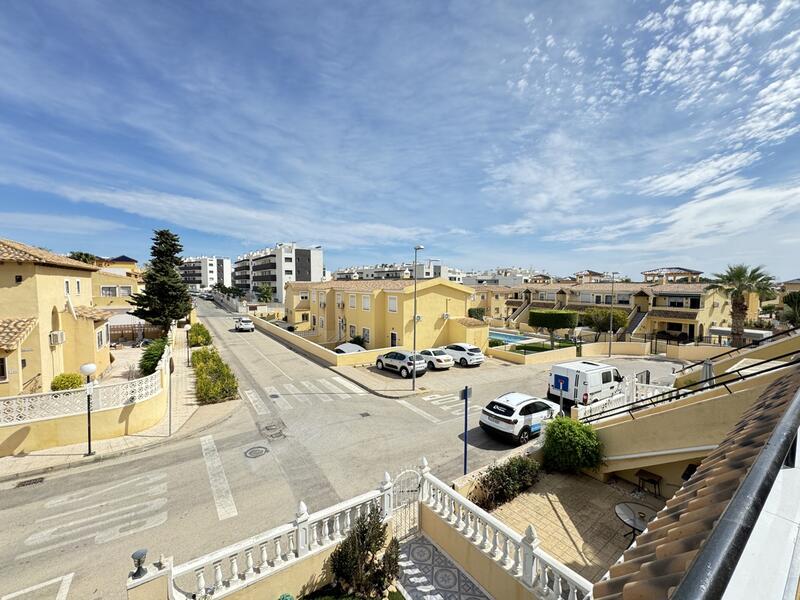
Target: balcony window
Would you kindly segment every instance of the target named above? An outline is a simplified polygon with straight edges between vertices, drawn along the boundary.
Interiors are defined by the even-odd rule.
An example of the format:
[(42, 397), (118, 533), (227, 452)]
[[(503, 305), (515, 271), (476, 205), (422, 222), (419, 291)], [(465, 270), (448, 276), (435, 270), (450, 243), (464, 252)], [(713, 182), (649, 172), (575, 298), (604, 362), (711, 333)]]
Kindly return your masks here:
[(101, 329), (96, 332), (97, 349), (98, 349), (102, 348), (103, 344), (103, 330)]
[(668, 301), (668, 307), (684, 308), (685, 306), (685, 299), (683, 298), (669, 298)]
[(670, 332), (682, 332), (684, 326), (680, 323), (676, 323), (670, 322), (666, 324), (666, 330)]
[(605, 296), (605, 304), (612, 304), (612, 295), (608, 294), (606, 295)]
[(364, 294), (366, 295), (362, 295), (362, 310), (367, 311), (369, 311), (371, 307), (371, 297), (372, 296)]
[(618, 294), (617, 297), (617, 303), (619, 304), (623, 304), (625, 305), (630, 304), (630, 299), (631, 295), (629, 294)]
[(389, 296), (388, 299), (388, 312), (396, 313), (397, 311), (397, 297), (395, 296)]
[(356, 295), (354, 294), (350, 294), (349, 297), (349, 308), (354, 309), (356, 308)]
[(591, 303), (592, 301), (592, 295), (589, 293), (581, 293), (580, 296), (580, 302), (583, 303)]
[(117, 297), (117, 286), (101, 286), (101, 297)]

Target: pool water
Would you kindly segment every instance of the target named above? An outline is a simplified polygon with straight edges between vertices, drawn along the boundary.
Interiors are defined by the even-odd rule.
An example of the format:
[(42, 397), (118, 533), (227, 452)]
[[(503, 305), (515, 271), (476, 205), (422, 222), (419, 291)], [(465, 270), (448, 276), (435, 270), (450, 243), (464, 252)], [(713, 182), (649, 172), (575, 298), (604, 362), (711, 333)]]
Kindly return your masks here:
[(494, 339), (503, 341), (509, 343), (517, 343), (526, 340), (530, 340), (532, 336), (527, 336), (519, 335), (496, 331), (490, 330), (489, 335), (489, 339)]

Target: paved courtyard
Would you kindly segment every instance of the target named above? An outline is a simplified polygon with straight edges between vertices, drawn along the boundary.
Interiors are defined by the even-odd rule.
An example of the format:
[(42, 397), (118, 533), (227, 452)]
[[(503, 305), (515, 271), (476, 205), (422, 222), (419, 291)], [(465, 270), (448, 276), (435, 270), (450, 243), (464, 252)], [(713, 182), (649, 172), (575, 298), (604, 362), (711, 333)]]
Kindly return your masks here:
[(479, 586), (444, 554), (426, 537), (420, 536), (400, 545), (401, 584), (412, 600), (490, 600)]
[(541, 548), (590, 581), (598, 581), (629, 545), (630, 539), (623, 536), (631, 530), (617, 518), (613, 508), (620, 502), (638, 502), (659, 510), (665, 505), (665, 500), (638, 491), (631, 483), (615, 480), (607, 484), (584, 475), (544, 474), (539, 482), (526, 492), (496, 510), (492, 513), (516, 531), (523, 533), (529, 524), (533, 525), (541, 541)]

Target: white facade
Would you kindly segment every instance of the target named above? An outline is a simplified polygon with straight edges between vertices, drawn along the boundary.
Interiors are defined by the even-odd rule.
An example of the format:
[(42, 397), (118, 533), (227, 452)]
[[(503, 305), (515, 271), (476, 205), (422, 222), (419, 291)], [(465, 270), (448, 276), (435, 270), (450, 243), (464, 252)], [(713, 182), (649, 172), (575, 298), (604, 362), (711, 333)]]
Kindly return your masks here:
[(250, 252), (237, 258), (234, 271), (234, 285), (245, 291), (252, 298), (261, 286), (271, 286), (273, 295), (272, 301), (282, 303), (284, 299), (284, 291), (286, 283), (294, 281), (318, 282), (323, 280), (324, 271), (323, 260), (323, 250), (321, 246), (306, 248), (300, 247), (293, 243), (280, 243), (273, 247)]
[(178, 268), (183, 280), (191, 290), (208, 290), (214, 287), (219, 282), (229, 288), (232, 284), (232, 270), (230, 257), (201, 256), (199, 257), (187, 257), (183, 259), (183, 264)]
[(498, 285), (514, 287), (536, 282), (543, 282), (552, 279), (548, 272), (531, 269), (512, 267), (499, 267), (494, 269), (479, 272), (473, 271), (464, 274), (462, 283), (469, 286), (482, 285)]
[[(385, 263), (373, 265), (342, 268), (333, 273), (333, 280), (363, 280), (386, 279), (413, 279), (414, 273), (414, 262), (405, 262), (403, 263)], [(461, 283), (463, 276), (462, 270), (442, 265), (437, 261), (427, 260), (420, 260), (416, 266), (416, 273), (417, 279), (427, 279), (441, 277), (450, 281)]]

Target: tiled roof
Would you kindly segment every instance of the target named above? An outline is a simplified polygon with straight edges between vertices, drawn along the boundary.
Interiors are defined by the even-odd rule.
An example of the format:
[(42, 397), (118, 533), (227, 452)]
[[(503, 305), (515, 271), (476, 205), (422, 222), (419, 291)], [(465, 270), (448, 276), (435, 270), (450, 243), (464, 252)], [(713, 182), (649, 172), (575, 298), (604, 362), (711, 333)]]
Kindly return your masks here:
[(0, 261), (6, 261), (24, 263), (30, 263), (48, 265), (92, 271), (97, 271), (98, 267), (62, 256), (43, 249), (31, 246), (11, 240), (0, 238)]
[(797, 278), (793, 279), (783, 282), (785, 284), (800, 284), (800, 278)]
[(102, 321), (107, 320), (112, 316), (111, 312), (94, 307), (82, 305), (78, 306), (75, 306), (75, 313), (80, 318), (91, 319), (94, 321)]
[(534, 308), (541, 308), (550, 309), (554, 308), (555, 304), (555, 300), (548, 301), (534, 301), (530, 302), (530, 306)]
[(0, 319), (0, 350), (13, 351), (20, 342), (24, 341), (34, 328), (38, 320), (35, 316), (34, 318), (4, 319)]
[(470, 285), (475, 291), (475, 293), (487, 292), (498, 293), (511, 293), (516, 290), (521, 288), (513, 288), (509, 286), (500, 285), (480, 284)]
[[(600, 283), (578, 284), (568, 287), (569, 291), (577, 293), (582, 292), (602, 292), (611, 293), (612, 285), (610, 281), (606, 283)], [(615, 282), (613, 286), (614, 288), (614, 293), (625, 293), (627, 292), (634, 293), (644, 288), (650, 287), (651, 284), (638, 282)]]
[(647, 526), (646, 532), (636, 538), (636, 546), (623, 552), (623, 560), (610, 568), (610, 578), (593, 585), (594, 600), (628, 600), (639, 599), (668, 600), (691, 568), (695, 557), (720, 523), (741, 520), (742, 514), (728, 515), (726, 510), (748, 472), (765, 446), (800, 386), (800, 369), (772, 384), (744, 414), (722, 442), (701, 463), (694, 473)]
[(709, 284), (707, 283), (668, 283), (666, 284), (654, 285), (651, 289), (656, 294), (678, 294), (682, 293), (691, 294), (700, 294), (704, 293)]
[(469, 317), (460, 317), (452, 319), (455, 321), (466, 327), (480, 327), (489, 326), (485, 322), (480, 320)]
[(570, 289), (572, 286), (568, 284), (566, 285), (563, 283), (528, 283), (530, 284), (525, 284), (524, 288), (533, 291), (558, 291), (562, 289)]
[(641, 272), (645, 275), (678, 274), (701, 274), (703, 271), (699, 271), (681, 267), (663, 267)]
[(107, 259), (110, 263), (137, 263), (136, 259), (134, 259), (125, 255), (121, 255), (116, 257)]
[(345, 291), (349, 290), (356, 291), (395, 290), (401, 290), (413, 285), (413, 280), (408, 279), (402, 280), (380, 280), (335, 280), (323, 282), (288, 282), (285, 287), (300, 290), (340, 290)]
[(680, 319), (695, 320), (697, 317), (697, 311), (685, 311), (663, 310), (656, 309), (648, 311), (647, 315), (650, 317), (665, 319)]

